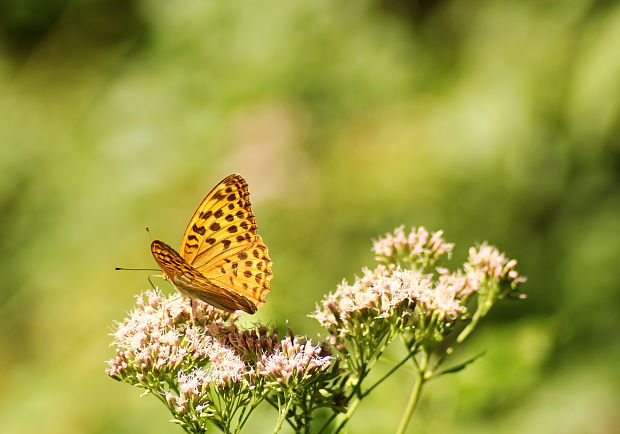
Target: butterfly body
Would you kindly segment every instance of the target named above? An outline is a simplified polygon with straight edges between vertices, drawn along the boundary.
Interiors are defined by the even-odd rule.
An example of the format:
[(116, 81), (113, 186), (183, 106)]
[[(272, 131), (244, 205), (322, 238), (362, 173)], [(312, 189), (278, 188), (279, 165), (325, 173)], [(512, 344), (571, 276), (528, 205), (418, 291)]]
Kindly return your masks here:
[(251, 209), (247, 184), (240, 175), (233, 174), (221, 181), (204, 199), (195, 212), (186, 229), (179, 253), (162, 241), (156, 240), (151, 243), (151, 251), (166, 280), (170, 281), (181, 294), (192, 299), (199, 299), (225, 311), (242, 310), (252, 315), (264, 301), (265, 294), (270, 290), (271, 264), (267, 249), (257, 231), (255, 219)]

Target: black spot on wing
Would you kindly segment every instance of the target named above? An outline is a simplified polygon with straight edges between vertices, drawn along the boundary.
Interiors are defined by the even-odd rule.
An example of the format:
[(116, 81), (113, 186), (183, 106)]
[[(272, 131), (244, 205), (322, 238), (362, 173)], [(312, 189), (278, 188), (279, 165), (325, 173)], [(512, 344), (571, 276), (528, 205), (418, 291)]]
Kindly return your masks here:
[(192, 227), (192, 230), (197, 233), (201, 235), (204, 235), (206, 232), (206, 228), (205, 230), (204, 226), (197, 226), (195, 223)]

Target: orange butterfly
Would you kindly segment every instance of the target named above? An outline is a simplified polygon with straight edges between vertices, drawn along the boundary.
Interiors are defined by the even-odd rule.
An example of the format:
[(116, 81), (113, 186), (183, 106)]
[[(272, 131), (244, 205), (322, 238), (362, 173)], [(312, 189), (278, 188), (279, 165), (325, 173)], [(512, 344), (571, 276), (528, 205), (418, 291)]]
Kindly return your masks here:
[(257, 231), (255, 217), (252, 213), (247, 183), (239, 174), (232, 174), (216, 185), (201, 202), (188, 224), (181, 242), (180, 254), (164, 242), (156, 240), (151, 243), (151, 251), (162, 271), (164, 279), (169, 281), (182, 295), (194, 299), (199, 299), (215, 307), (228, 312), (240, 310), (253, 314), (264, 301), (265, 294), (270, 290), (271, 264), (267, 249)]

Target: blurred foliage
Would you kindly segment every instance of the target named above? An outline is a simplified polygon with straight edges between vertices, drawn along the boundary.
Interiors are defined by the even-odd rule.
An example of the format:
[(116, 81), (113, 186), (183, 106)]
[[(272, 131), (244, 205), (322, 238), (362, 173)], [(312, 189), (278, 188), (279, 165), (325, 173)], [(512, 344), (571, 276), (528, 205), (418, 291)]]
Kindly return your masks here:
[[(0, 2), (0, 234), (2, 289), (0, 293), (0, 425), (4, 433), (61, 433), (178, 432), (154, 399), (138, 399), (136, 391), (111, 381), (103, 372), (105, 359), (111, 358), (109, 327), (131, 307), (133, 295), (148, 286), (144, 273), (114, 273), (114, 266), (153, 266), (144, 225), (165, 241), (176, 243), (195, 206), (215, 183), (234, 171), (248, 178), (260, 229), (274, 259), (273, 289), (258, 318), (314, 335), (318, 325), (305, 316), (325, 292), (371, 263), (370, 240), (402, 223), (445, 230), (447, 239), (457, 241), (456, 259), (463, 259), (471, 242), (488, 240), (520, 261), (519, 270), (529, 277), (526, 302), (501, 304), (470, 344), (471, 356), (484, 349), (487, 355), (462, 373), (430, 383), (412, 424), (417, 432), (616, 433), (620, 424), (620, 338), (620, 59), (620, 7), (617, 2), (582, 0), (559, 2), (512, 1), (296, 0), (285, 2), (110, 0), (4, 0)], [(393, 432), (414, 379), (404, 369), (364, 402), (350, 428), (353, 433)], [(271, 413), (259, 411), (254, 432), (270, 432)]]

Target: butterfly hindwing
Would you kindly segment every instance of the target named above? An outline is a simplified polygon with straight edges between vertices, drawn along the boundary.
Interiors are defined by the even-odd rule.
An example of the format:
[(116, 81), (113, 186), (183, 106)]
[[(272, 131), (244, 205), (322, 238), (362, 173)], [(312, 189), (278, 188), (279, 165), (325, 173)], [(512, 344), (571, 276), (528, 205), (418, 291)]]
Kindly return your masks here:
[(270, 281), (272, 276), (271, 263), (266, 246), (264, 245), (260, 236), (257, 236), (256, 242), (240, 251), (223, 257), (217, 268), (209, 268), (201, 271), (208, 279), (224, 287), (231, 288), (248, 298), (258, 306), (265, 302), (264, 296), (270, 289)]
[(156, 240), (151, 243), (151, 250), (156, 261), (162, 270), (166, 279), (170, 281), (182, 294), (190, 298), (196, 298), (208, 303), (217, 308), (230, 312), (237, 310), (243, 310), (249, 313), (255, 313), (257, 306), (246, 297), (240, 294), (222, 287), (216, 283), (204, 278), (202, 274), (189, 265), (174, 249), (161, 241)]

